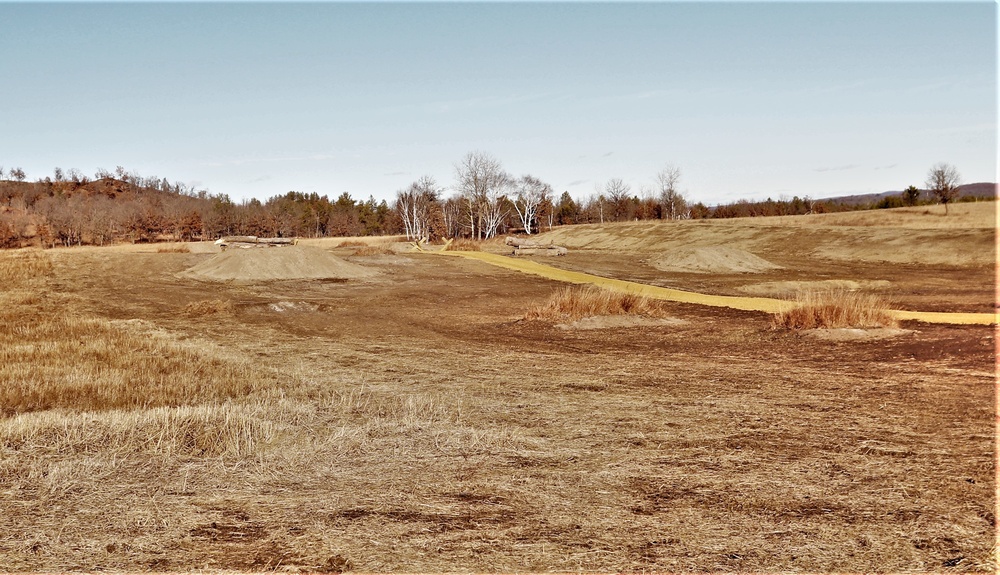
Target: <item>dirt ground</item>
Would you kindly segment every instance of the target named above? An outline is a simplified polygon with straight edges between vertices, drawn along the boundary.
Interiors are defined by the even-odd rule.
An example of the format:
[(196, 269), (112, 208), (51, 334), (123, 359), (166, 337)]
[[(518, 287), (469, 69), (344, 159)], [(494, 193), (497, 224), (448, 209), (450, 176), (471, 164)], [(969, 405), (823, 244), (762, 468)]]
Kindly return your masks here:
[[(213, 362), (223, 354), (275, 374), (275, 390), (226, 400), (247, 406), (267, 431), (240, 454), (182, 451), (162, 454), (61, 441), (58, 429), (31, 444), (0, 428), (0, 571), (148, 571), (237, 570), (409, 572), (620, 571), (986, 572), (995, 570), (995, 328), (907, 323), (889, 338), (820, 338), (772, 328), (766, 314), (666, 303), (670, 320), (588, 329), (520, 319), (560, 285), (473, 261), (428, 254), (354, 256), (351, 248), (331, 248), (334, 254), (379, 273), (362, 281), (197, 282), (177, 274), (213, 256), (208, 253), (157, 253), (115, 249), (50, 250), (53, 271), (43, 290), (59, 299), (59, 313), (104, 319), (116, 327), (185, 344)], [(645, 263), (649, 254), (579, 249), (547, 263), (604, 275), (694, 290), (742, 295), (741, 287), (771, 282), (849, 280), (886, 292), (903, 306), (934, 311), (994, 311), (994, 266), (856, 262), (756, 252), (785, 268), (752, 275), (666, 274)], [(52, 415), (95, 425), (108, 414), (75, 411), (70, 405)], [(25, 413), (0, 420), (6, 426), (45, 414)]]

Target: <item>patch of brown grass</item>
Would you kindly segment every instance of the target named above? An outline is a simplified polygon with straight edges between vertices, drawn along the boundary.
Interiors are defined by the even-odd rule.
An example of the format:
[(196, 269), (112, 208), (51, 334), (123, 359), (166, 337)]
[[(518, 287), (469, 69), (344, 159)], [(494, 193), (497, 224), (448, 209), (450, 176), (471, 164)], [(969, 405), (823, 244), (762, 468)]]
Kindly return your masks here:
[(30, 310), (20, 306), (9, 306), (0, 312), (0, 321), (5, 327), (0, 333), (0, 414), (7, 415), (57, 408), (86, 411), (188, 405), (242, 396), (276, 387), (276, 375), (257, 369), (250, 361), (230, 359), (213, 350), (198, 349), (132, 323), (74, 316), (56, 312), (50, 300), (42, 299), (39, 309)]
[(346, 247), (368, 247), (368, 244), (362, 241), (354, 240), (346, 240), (348, 241), (343, 241), (335, 246), (341, 248)]
[(898, 327), (898, 321), (889, 313), (890, 305), (886, 299), (877, 294), (839, 290), (832, 291), (808, 291), (799, 295), (795, 306), (785, 311), (774, 314), (771, 324), (776, 328), (799, 329), (832, 328), (891, 328)]
[(0, 257), (0, 284), (6, 288), (15, 287), (30, 283), (34, 280), (39, 280), (51, 275), (53, 268), (51, 258), (44, 252), (40, 250), (19, 250), (15, 251), (4, 251)]
[(157, 253), (191, 253), (189, 246), (185, 245), (174, 245), (172, 246), (165, 246), (157, 248)]
[(202, 300), (204, 301), (193, 302), (186, 305), (183, 312), (190, 317), (198, 317), (207, 315), (232, 313), (234, 307), (231, 301), (227, 300)]
[(457, 238), (445, 247), (445, 251), (481, 251), (483, 242), (475, 240), (463, 238)]
[(569, 319), (575, 320), (592, 316), (619, 315), (640, 315), (654, 317), (665, 317), (664, 312), (659, 302), (641, 295), (596, 287), (588, 285), (566, 287), (553, 294), (545, 304), (532, 307), (523, 318), (530, 320), (547, 320), (551, 321)]
[(359, 248), (352, 254), (355, 256), (366, 256), (387, 255), (391, 255), (395, 253), (389, 244), (376, 244), (372, 245), (367, 245)]

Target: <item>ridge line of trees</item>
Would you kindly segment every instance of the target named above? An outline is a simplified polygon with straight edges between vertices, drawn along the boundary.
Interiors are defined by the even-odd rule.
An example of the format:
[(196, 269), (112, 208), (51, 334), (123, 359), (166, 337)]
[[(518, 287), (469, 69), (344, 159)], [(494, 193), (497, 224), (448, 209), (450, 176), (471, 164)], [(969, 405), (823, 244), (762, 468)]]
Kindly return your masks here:
[(656, 174), (651, 185), (641, 185), (637, 195), (622, 178), (612, 178), (596, 186), (593, 194), (577, 201), (566, 191), (556, 197), (551, 186), (534, 175), (511, 176), (493, 155), (472, 151), (456, 163), (452, 196), (430, 176), (424, 176), (397, 192), (393, 201), (355, 200), (347, 191), (332, 200), (326, 195), (293, 191), (261, 201), (256, 198), (237, 203), (226, 196), (154, 176), (146, 177), (118, 166), (114, 171), (99, 169), (91, 179), (75, 169), (54, 168), (53, 174), (29, 183), (23, 168), (0, 169), (0, 248), (39, 244), (46, 247), (127, 242), (209, 240), (228, 235), (252, 235), (278, 237), (354, 236), (400, 234), (410, 238), (467, 237), (484, 240), (503, 233), (533, 234), (558, 225), (640, 220), (670, 220), (792, 215), (915, 205), (935, 201), (946, 204), (958, 201), (960, 178), (954, 166), (939, 163), (929, 171), (925, 192), (911, 185), (900, 194), (863, 204), (805, 198), (754, 201), (744, 200), (710, 207), (700, 202), (690, 203), (679, 188), (681, 170), (669, 164)]

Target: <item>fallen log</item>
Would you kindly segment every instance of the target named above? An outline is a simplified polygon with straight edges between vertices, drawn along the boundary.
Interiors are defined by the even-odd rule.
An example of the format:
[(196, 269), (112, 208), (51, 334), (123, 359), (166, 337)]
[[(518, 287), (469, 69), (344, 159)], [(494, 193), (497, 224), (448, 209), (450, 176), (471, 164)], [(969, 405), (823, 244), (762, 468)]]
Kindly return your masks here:
[(530, 239), (513, 237), (508, 236), (505, 239), (505, 245), (521, 248), (543, 248), (554, 247), (551, 241), (544, 242)]
[(516, 247), (513, 251), (513, 255), (518, 256), (522, 255), (555, 256), (562, 256), (567, 255), (568, 249), (561, 246), (548, 246), (546, 247)]

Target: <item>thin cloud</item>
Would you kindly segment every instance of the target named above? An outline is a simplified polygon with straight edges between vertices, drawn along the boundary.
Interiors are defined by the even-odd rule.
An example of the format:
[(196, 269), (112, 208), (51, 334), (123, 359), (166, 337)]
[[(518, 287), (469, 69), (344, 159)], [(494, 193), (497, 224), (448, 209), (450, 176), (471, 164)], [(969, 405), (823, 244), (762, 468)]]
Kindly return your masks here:
[(819, 172), (838, 171), (842, 171), (854, 169), (860, 167), (855, 164), (850, 164), (848, 165), (815, 168), (814, 171)]
[(615, 152), (611, 151), (613, 152), (608, 152), (604, 154), (600, 157), (605, 158), (612, 156)]
[(569, 186), (575, 186), (584, 184), (590, 181), (588, 180), (576, 180), (566, 184)]

